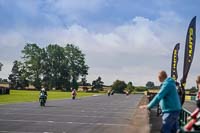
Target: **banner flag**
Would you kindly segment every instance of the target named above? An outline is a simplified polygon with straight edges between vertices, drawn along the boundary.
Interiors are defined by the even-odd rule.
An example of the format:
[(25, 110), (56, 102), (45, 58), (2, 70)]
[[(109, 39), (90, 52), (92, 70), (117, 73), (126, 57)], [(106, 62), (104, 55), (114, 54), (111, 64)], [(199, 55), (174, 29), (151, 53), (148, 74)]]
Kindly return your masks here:
[(184, 61), (183, 72), (183, 76), (180, 82), (181, 82), (182, 93), (181, 104), (183, 104), (185, 100), (185, 91), (186, 81), (191, 64), (193, 60), (194, 52), (195, 48), (196, 36), (196, 15), (191, 21), (189, 25), (186, 37), (185, 50)]
[(178, 59), (178, 54), (180, 46), (180, 43), (177, 43), (174, 48), (172, 55), (171, 71), (171, 77), (176, 81), (178, 77), (177, 69)]

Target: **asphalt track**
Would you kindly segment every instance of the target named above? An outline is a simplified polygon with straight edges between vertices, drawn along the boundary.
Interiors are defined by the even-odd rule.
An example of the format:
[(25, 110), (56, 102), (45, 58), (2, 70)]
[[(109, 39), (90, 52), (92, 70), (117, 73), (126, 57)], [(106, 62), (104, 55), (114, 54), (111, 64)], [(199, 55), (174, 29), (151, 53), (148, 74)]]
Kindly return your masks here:
[(142, 95), (132, 95), (128, 96), (122, 95), (114, 95), (109, 97), (104, 95), (97, 96), (82, 98), (75, 100), (67, 99), (63, 100), (49, 101), (47, 102), (46, 107), (40, 107), (38, 102), (4, 105), (0, 105), (0, 133), (55, 133), (130, 133), (134, 131), (131, 123), (133, 119), (134, 113), (140, 100), (142, 97)]

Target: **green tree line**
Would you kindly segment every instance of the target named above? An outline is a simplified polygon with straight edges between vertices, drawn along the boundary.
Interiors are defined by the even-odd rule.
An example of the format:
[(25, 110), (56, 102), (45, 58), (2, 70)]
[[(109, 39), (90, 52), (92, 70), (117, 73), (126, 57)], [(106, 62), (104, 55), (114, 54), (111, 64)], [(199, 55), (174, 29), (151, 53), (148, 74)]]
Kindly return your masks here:
[(123, 93), (127, 92), (130, 93), (135, 90), (135, 87), (134, 87), (132, 82), (128, 82), (128, 84), (125, 83), (125, 81), (117, 80), (115, 81), (114, 81), (112, 86), (112, 90), (117, 93)]
[(17, 60), (13, 62), (13, 67), (11, 73), (8, 78), (10, 81), (10, 86), (13, 88), (22, 88), (26, 87), (30, 84), (34, 86), (36, 89), (40, 89), (43, 87), (50, 89), (54, 88), (57, 89), (64, 89), (68, 91), (72, 88), (78, 89), (78, 79), (81, 77), (85, 78), (88, 74), (88, 70), (89, 68), (85, 61), (85, 56), (79, 48), (72, 44), (68, 44), (64, 47), (62, 47), (56, 44), (51, 44), (44, 48), (40, 48), (37, 44), (26, 44), (26, 45), (22, 51), (23, 56), (22, 57), (22, 61), (17, 61)]

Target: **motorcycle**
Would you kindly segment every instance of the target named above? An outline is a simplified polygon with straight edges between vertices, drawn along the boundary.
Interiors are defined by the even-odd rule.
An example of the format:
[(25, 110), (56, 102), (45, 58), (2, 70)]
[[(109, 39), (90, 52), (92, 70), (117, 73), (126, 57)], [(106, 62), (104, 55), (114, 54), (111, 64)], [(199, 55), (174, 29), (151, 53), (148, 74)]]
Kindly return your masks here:
[(112, 90), (111, 93), (111, 95), (114, 95), (114, 90)]
[(75, 100), (76, 98), (76, 90), (73, 90), (72, 93), (72, 99)]
[(75, 100), (76, 96), (74, 95), (72, 95), (72, 99)]
[(75, 100), (76, 96), (76, 92), (74, 92), (76, 91), (72, 92), (72, 99)]
[(42, 92), (39, 99), (40, 105), (41, 106), (45, 106), (46, 102), (46, 97)]

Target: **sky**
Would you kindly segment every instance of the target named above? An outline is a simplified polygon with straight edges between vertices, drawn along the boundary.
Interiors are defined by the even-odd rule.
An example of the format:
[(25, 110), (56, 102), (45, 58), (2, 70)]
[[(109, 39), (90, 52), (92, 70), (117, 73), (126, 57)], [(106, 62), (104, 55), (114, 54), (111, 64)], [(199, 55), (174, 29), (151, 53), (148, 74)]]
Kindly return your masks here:
[(195, 16), (197, 16), (197, 33), (195, 53), (193, 62), (190, 71), (188, 75), (186, 88), (190, 88), (195, 85), (195, 79), (200, 73), (200, 65), (199, 61), (200, 53), (200, 43), (199, 39), (200, 21), (200, 0), (194, 0), (192, 1), (186, 0), (113, 0), (27, 0), (0, 0), (0, 62), (4, 63), (0, 75), (1, 78), (7, 78), (11, 71), (14, 60), (20, 60), (22, 55), (21, 51), (27, 43), (36, 43), (41, 47), (45, 47), (50, 44), (57, 44), (64, 46), (69, 43), (72, 43), (80, 48), (85, 55), (86, 63), (89, 67), (89, 74), (86, 81), (91, 82), (101, 76), (102, 80), (106, 85), (110, 85), (117, 79), (127, 82), (131, 81), (136, 86), (143, 86), (149, 81), (153, 81), (155, 85), (159, 85), (157, 77), (159, 70), (165, 70), (170, 77), (171, 58), (173, 49), (176, 43), (181, 43), (179, 53), (178, 74), (179, 76), (178, 81), (182, 78), (184, 48), (187, 29), (190, 21)]

